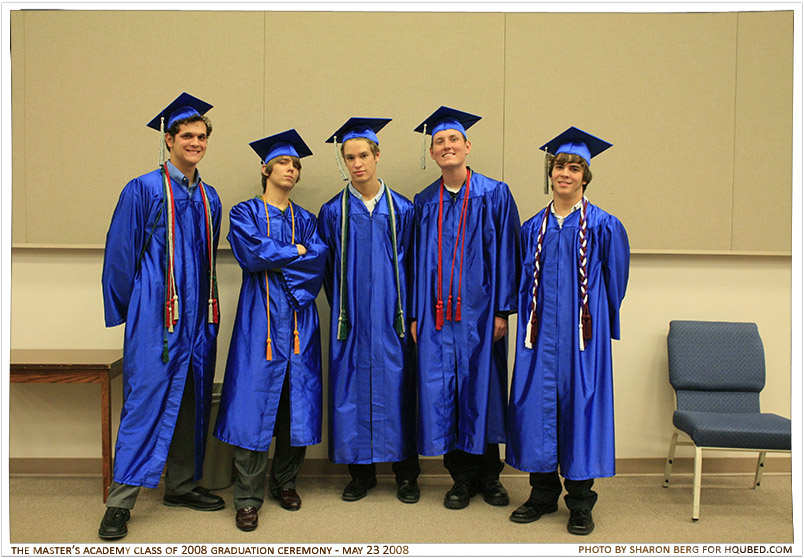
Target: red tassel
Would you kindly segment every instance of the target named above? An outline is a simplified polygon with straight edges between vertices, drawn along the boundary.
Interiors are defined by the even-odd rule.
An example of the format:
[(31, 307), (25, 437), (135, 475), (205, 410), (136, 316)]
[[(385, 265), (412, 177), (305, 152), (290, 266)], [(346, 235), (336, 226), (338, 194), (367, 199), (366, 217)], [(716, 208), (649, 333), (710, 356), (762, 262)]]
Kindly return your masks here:
[(219, 322), (219, 310), (218, 303), (217, 299), (213, 299), (213, 323), (218, 324)]
[(272, 351), (271, 338), (267, 339), (266, 354), (266, 360), (271, 361), (272, 359)]
[(448, 298), (447, 306), (446, 311), (446, 320), (451, 322), (452, 318), (452, 297), (451, 294)]
[(455, 321), (461, 321), (461, 297), (458, 297), (457, 299), (455, 315)]
[(592, 322), (590, 313), (588, 308), (588, 304), (585, 304), (583, 310), (581, 322), (582, 326), (584, 340), (588, 340), (592, 339)]
[(298, 330), (294, 330), (294, 354), (300, 354), (300, 346), (299, 335)]
[(436, 330), (441, 330), (443, 326), (443, 301), (438, 300), (436, 306), (436, 314), (435, 318), (436, 322)]
[(531, 327), (530, 342), (532, 345), (536, 343), (538, 327), (538, 321), (535, 311), (531, 320)]

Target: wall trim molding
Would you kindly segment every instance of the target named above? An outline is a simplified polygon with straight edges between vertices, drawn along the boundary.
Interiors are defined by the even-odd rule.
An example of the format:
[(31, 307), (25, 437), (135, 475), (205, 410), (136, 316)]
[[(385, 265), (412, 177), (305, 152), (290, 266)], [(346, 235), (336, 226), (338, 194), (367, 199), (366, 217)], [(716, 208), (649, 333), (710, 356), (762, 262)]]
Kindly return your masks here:
[[(101, 476), (101, 458), (9, 458), (9, 476)], [(703, 463), (703, 474), (753, 474), (756, 467), (756, 457), (713, 457), (709, 458), (705, 456)], [(663, 475), (665, 458), (621, 458), (616, 461), (617, 475)], [(307, 459), (300, 473), (300, 477), (319, 477), (323, 476), (348, 477), (347, 465), (330, 463), (327, 459), (317, 459)], [(791, 473), (791, 456), (774, 456), (770, 453), (766, 459), (764, 473)], [(422, 475), (435, 476), (448, 476), (441, 458), (431, 458), (421, 457)], [(693, 457), (676, 457), (673, 469), (673, 475), (693, 475)], [(392, 476), (390, 463), (382, 463), (377, 465), (377, 474)], [(527, 474), (506, 465), (501, 476), (522, 476)]]

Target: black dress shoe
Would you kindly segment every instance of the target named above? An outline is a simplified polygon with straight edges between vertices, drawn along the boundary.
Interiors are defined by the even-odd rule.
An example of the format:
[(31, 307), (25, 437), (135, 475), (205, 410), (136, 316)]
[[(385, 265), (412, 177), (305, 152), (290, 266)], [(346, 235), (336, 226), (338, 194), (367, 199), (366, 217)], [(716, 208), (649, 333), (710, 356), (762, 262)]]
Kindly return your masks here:
[(179, 495), (164, 494), (163, 504), (167, 506), (178, 507), (188, 507), (195, 510), (204, 511), (212, 511), (222, 509), (225, 505), (223, 499), (216, 495), (212, 494), (206, 489), (197, 485), (194, 489), (187, 493)]
[(243, 531), (252, 531), (258, 527), (258, 509), (253, 506), (248, 506), (236, 511), (236, 524), (237, 528)]
[(108, 507), (101, 522), (98, 533), (100, 538), (107, 539), (118, 539), (127, 536), (127, 522), (130, 518), (130, 510), (124, 508), (114, 507)]
[(529, 523), (538, 520), (542, 515), (556, 512), (558, 508), (557, 503), (548, 504), (534, 499), (530, 499), (513, 512), (509, 518), (511, 522), (524, 523)]
[(349, 483), (345, 488), (342, 495), (342, 499), (345, 501), (356, 501), (364, 498), (367, 494), (368, 489), (374, 488), (377, 483), (376, 477), (369, 479), (361, 479), (353, 477)]
[(594, 522), (593, 522), (591, 510), (581, 509), (575, 509), (570, 511), (570, 518), (567, 525), (567, 529), (571, 534), (580, 535), (589, 535), (594, 529)]
[(494, 506), (507, 506), (509, 503), (509, 496), (506, 489), (504, 488), (499, 480), (495, 479), (496, 480), (490, 480), (482, 481), (481, 488), (485, 502)]
[(399, 485), (397, 492), (397, 498), (404, 503), (415, 503), (419, 501), (420, 497), (420, 489), (416, 480), (403, 480)]
[(452, 488), (446, 493), (444, 500), (444, 506), (449, 509), (462, 509), (468, 506), (472, 497), (477, 494), (477, 490), (475, 487), (464, 481), (455, 481)]
[(301, 499), (295, 489), (292, 488), (288, 489), (281, 489), (274, 497), (279, 501), (282, 508), (291, 511), (295, 511), (301, 508)]

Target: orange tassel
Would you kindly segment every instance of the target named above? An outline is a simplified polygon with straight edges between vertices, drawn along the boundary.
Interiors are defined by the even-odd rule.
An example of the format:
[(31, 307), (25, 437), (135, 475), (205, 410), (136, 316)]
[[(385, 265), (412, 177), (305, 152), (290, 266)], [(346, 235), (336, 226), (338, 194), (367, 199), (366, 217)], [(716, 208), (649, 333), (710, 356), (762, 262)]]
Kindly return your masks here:
[(267, 340), (266, 357), (267, 362), (272, 360), (272, 347), (271, 340), (269, 337)]
[(436, 317), (435, 315), (436, 323), (436, 330), (441, 330), (443, 326), (443, 301), (438, 300), (436, 306)]
[(294, 354), (300, 354), (300, 346), (299, 335), (298, 330), (294, 330)]
[(461, 297), (458, 297), (457, 299), (455, 315), (455, 321), (461, 321)]
[(446, 311), (446, 320), (451, 322), (452, 318), (452, 297), (451, 294), (448, 298), (447, 306)]

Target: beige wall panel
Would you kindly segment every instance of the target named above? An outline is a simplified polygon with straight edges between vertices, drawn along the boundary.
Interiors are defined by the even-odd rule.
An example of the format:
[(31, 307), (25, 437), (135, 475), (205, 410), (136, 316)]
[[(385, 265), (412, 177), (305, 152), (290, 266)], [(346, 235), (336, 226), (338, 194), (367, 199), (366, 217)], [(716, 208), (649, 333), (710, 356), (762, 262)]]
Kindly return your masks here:
[(22, 23), (22, 12), (10, 12), (10, 25), (13, 30), (11, 34), (11, 57), (12, 73), (11, 88), (13, 101), (11, 106), (12, 130), (12, 243), (26, 243), (26, 222), (25, 153), (24, 109), (25, 103), (25, 82), (22, 78), (25, 74), (24, 53), (24, 27)]
[(203, 179), (219, 189), (226, 208), (228, 186), (237, 181), (243, 150), (243, 142), (259, 131), (258, 124), (248, 129), (256, 111), (261, 111), (263, 18), (260, 13), (238, 12), (35, 11), (22, 13), (24, 26), (25, 110), (22, 124), (25, 128), (25, 185), (27, 189), (27, 243), (102, 244), (118, 195), (127, 181), (157, 167), (158, 133), (145, 127), (149, 120), (184, 90), (215, 105), (209, 114), (215, 125), (207, 156), (200, 167)]
[[(499, 178), (502, 170), (503, 62), (504, 14), (374, 13), (295, 13), (269, 12), (265, 14), (266, 46), (265, 135), (296, 127), (315, 155), (304, 159), (301, 180), (292, 196), (300, 205), (314, 212), (345, 186), (338, 173), (333, 146), (324, 141), (351, 116), (394, 118), (379, 134), (381, 149), (379, 175), (393, 188), (411, 198), (441, 174), (428, 155), (426, 171), (419, 170), (422, 138), (412, 130), (442, 104), (485, 117), (469, 131), (475, 148), (468, 161), (478, 171)], [(252, 195), (258, 184), (256, 175), (254, 187), (241, 193)], [(256, 172), (257, 160), (254, 156), (250, 163)]]
[(744, 13), (738, 14), (738, 27), (736, 111), (736, 124), (733, 250), (790, 251), (792, 222), (792, 132), (793, 80), (793, 41), (794, 13), (790, 12)]
[[(505, 178), (511, 184), (524, 221), (551, 200), (543, 191), (543, 153), (537, 148), (573, 124), (614, 144), (613, 148), (591, 162), (595, 177), (587, 192), (591, 201), (618, 216), (627, 228), (633, 249), (726, 250), (730, 249), (732, 172), (733, 168), (736, 14), (510, 14), (506, 16)], [(701, 151), (706, 151), (706, 167), (701, 167)]]

